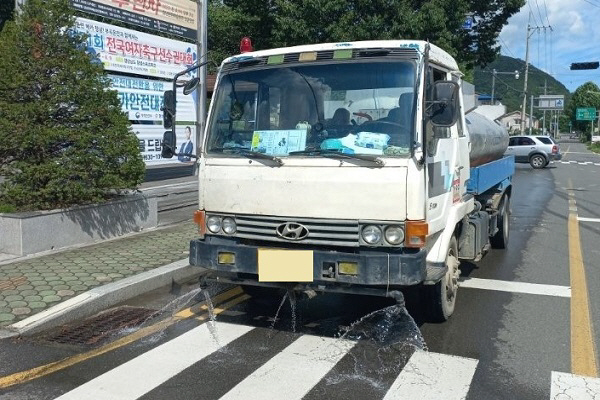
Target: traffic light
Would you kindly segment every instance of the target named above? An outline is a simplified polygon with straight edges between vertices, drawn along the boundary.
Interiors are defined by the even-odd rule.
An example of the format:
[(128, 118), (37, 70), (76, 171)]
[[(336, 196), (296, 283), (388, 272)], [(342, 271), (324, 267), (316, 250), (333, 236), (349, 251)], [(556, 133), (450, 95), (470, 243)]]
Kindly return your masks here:
[(594, 62), (593, 62), (572, 63), (569, 70), (585, 70), (598, 69), (600, 65), (600, 62), (596, 61)]

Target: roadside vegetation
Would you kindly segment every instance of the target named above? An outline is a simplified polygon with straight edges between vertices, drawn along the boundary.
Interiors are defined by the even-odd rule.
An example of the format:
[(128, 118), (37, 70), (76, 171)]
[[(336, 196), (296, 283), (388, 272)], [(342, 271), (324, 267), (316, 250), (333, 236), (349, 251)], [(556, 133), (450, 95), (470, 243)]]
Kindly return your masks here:
[(144, 168), (135, 134), (131, 131), (128, 117), (122, 112), (117, 93), (108, 89), (109, 85), (101, 62), (86, 53), (86, 38), (73, 30), (75, 18), (68, 0), (28, 0), (19, 16), (5, 23), (0, 36), (0, 151), (0, 176), (4, 176), (0, 188), (0, 212), (64, 208), (74, 205), (106, 201), (124, 190), (134, 188), (143, 180)]

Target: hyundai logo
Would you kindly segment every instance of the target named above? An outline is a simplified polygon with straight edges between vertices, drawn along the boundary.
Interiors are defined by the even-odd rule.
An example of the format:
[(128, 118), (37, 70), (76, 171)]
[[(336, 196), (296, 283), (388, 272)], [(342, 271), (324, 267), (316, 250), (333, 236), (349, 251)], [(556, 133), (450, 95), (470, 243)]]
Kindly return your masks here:
[(305, 239), (309, 233), (308, 229), (303, 225), (296, 223), (292, 222), (288, 222), (280, 225), (276, 228), (276, 232), (278, 236), (284, 239), (289, 240), (297, 241)]

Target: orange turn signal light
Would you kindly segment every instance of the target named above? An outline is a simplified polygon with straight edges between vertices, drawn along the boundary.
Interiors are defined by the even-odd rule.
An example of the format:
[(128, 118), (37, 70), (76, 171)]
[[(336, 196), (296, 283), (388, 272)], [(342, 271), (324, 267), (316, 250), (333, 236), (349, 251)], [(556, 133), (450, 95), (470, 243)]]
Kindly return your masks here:
[(420, 248), (424, 247), (426, 242), (426, 238), (428, 234), (428, 226), (427, 222), (423, 221), (407, 221), (405, 227), (406, 231), (405, 246), (408, 247)]
[(206, 232), (206, 215), (204, 210), (196, 210), (193, 217), (194, 223), (198, 224), (198, 232), (201, 238), (203, 238)]

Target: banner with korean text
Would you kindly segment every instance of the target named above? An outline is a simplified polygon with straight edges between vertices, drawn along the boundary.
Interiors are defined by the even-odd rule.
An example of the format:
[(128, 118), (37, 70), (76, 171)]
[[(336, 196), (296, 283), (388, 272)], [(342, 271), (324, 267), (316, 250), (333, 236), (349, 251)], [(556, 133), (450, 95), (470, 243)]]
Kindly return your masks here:
[(132, 129), (138, 138), (140, 152), (146, 165), (172, 164), (181, 163), (192, 163), (196, 160), (184, 154), (195, 154), (196, 150), (196, 130), (194, 124), (186, 125), (178, 125), (177, 130), (177, 143), (176, 152), (181, 154), (170, 159), (163, 159), (161, 156), (162, 140), (165, 129), (159, 125), (133, 124)]
[[(97, 55), (104, 65), (106, 70), (161, 78), (166, 79), (171, 79), (178, 73), (192, 65), (197, 59), (197, 46), (189, 43), (173, 40), (83, 18), (76, 18), (76, 31), (89, 34), (88, 43), (88, 52)], [(197, 72), (192, 72), (188, 77), (195, 76)]]
[(195, 39), (198, 19), (196, 2), (189, 0), (71, 0), (72, 7), (80, 11), (117, 20), (142, 27), (185, 37)]
[[(130, 121), (162, 121), (163, 92), (172, 88), (172, 83), (153, 79), (134, 78), (125, 76), (107, 75), (111, 81), (111, 87), (117, 91), (122, 107), (123, 111), (127, 113)], [(177, 95), (177, 121), (196, 121), (196, 109), (194, 100), (195, 96), (183, 94), (183, 89), (179, 87)]]

